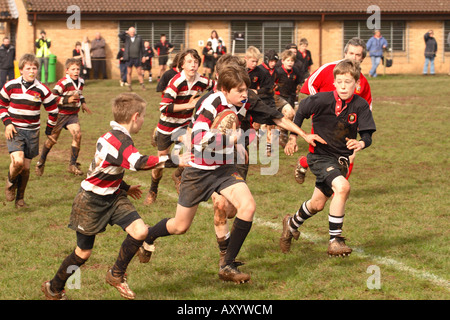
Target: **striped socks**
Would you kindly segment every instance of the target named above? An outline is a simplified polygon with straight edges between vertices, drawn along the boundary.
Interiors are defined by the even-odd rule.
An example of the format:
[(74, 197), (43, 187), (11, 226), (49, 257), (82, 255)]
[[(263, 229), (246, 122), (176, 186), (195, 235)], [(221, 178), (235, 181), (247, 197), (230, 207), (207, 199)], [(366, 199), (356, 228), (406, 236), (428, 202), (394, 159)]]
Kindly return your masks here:
[(336, 237), (341, 235), (342, 233), (342, 229), (344, 218), (344, 216), (339, 217), (329, 214), (329, 229), (330, 241), (334, 239)]
[(304, 222), (305, 221), (315, 215), (315, 213), (311, 213), (308, 209), (306, 204), (307, 201), (303, 202), (299, 209), (290, 220), (289, 222), (289, 226), (291, 230), (291, 232), (296, 231)]

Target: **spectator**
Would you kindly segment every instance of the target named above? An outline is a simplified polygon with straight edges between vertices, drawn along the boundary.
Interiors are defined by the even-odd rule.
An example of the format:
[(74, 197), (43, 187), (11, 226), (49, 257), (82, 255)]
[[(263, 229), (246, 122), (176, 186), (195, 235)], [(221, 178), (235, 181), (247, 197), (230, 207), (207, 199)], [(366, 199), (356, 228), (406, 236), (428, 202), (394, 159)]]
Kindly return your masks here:
[(77, 41), (75, 45), (75, 47), (72, 52), (72, 57), (76, 59), (79, 59), (81, 63), (80, 66), (80, 74), (83, 75), (84, 73), (85, 68), (84, 65), (84, 53), (82, 49), (82, 46), (81, 42)]
[(428, 65), (430, 65), (430, 75), (434, 75), (435, 74), (435, 70), (434, 61), (436, 55), (437, 49), (437, 42), (435, 38), (434, 39), (434, 34), (433, 30), (429, 30), (424, 36), (425, 46), (425, 61), (423, 71), (423, 75), (426, 75), (428, 72)]
[(224, 47), (225, 45), (225, 44), (222, 38), (218, 36), (218, 34), (216, 30), (212, 30), (210, 38), (206, 41), (211, 41), (212, 45), (211, 46), (214, 52), (217, 54), (218, 50), (217, 49), (219, 45), (219, 39)]
[(103, 74), (102, 75), (103, 79), (107, 79), (106, 68), (106, 52), (105, 48), (106, 44), (105, 40), (98, 31), (95, 37), (91, 44), (91, 55), (92, 59), (93, 75), (94, 79), (99, 79), (99, 73)]
[[(51, 39), (46, 37), (46, 33), (43, 29), (40, 34), (40, 38), (35, 41), (36, 53), (36, 59), (37, 57), (39, 63), (38, 74), (38, 79), (39, 81), (43, 80), (42, 82), (47, 85), (48, 74), (49, 54), (50, 56)], [(41, 78), (41, 69), (43, 65), (44, 67), (44, 75), (42, 80)]]
[(129, 90), (132, 91), (132, 70), (135, 66), (137, 73), (139, 82), (143, 90), (145, 90), (141, 64), (143, 60), (144, 52), (144, 42), (140, 35), (136, 35), (136, 30), (134, 27), (130, 27), (126, 32), (121, 32), (119, 35), (120, 40), (124, 42), (124, 51), (123, 60), (127, 62), (127, 81)]
[(383, 54), (384, 49), (386, 49), (388, 45), (387, 41), (381, 34), (380, 30), (375, 30), (374, 35), (367, 43), (366, 47), (369, 52), (371, 58), (372, 66), (371, 70), (369, 72), (369, 76), (372, 77), (376, 77), (377, 75), (376, 70), (381, 61)]
[(92, 68), (91, 56), (90, 41), (87, 36), (85, 36), (81, 46), (82, 51), (84, 52), (83, 61), (84, 69), (82, 74), (81, 74), (83, 79), (85, 80), (89, 79), (90, 75), (90, 71)]
[(309, 44), (307, 39), (306, 38), (302, 38), (299, 43), (299, 45), (296, 60), (302, 61), (306, 78), (309, 77), (311, 70), (311, 65), (313, 64), (312, 57), (310, 50), (306, 50)]
[(155, 46), (156, 51), (158, 56), (158, 60), (160, 68), (160, 73), (158, 77), (158, 82), (159, 80), (166, 70), (166, 66), (168, 62), (169, 54), (171, 52), (174, 50), (174, 46), (169, 42), (168, 42), (165, 34), (161, 34), (160, 39), (160, 40)]
[(123, 60), (124, 49), (125, 48), (121, 47), (116, 57), (119, 61), (120, 77), (120, 86), (128, 85), (127, 80), (127, 62)]
[(14, 66), (15, 54), (15, 47), (10, 44), (10, 40), (7, 36), (3, 38), (3, 43), (0, 47), (0, 91), (6, 83), (6, 82), (11, 80), (15, 78)]

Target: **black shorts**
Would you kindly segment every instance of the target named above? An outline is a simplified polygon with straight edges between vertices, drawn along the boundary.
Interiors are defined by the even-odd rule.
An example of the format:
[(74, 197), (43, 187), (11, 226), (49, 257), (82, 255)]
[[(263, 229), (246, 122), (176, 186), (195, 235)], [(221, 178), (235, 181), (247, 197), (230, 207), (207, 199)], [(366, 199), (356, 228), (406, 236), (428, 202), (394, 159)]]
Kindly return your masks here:
[(15, 127), (17, 134), (16, 132), (11, 140), (7, 139), (6, 141), (8, 150), (10, 154), (17, 151), (23, 151), (25, 159), (32, 159), (39, 154), (39, 139), (40, 131), (39, 129), (35, 130), (26, 130)]
[(159, 64), (160, 66), (165, 65), (167, 64), (169, 56), (168, 58), (168, 55), (164, 55), (166, 56), (160, 56), (158, 59)]
[(220, 191), (228, 187), (237, 183), (245, 183), (244, 178), (239, 174), (235, 165), (224, 165), (214, 170), (203, 170), (191, 167), (186, 167), (183, 172), (181, 182), (178, 203), (183, 206), (189, 208), (193, 207), (201, 202), (208, 201), (213, 193), (216, 192), (220, 194)]
[(102, 196), (80, 188), (74, 200), (69, 224), (69, 228), (88, 236), (94, 235), (103, 232), (108, 224), (120, 226), (123, 230), (140, 217), (135, 208), (127, 196), (125, 191), (119, 190), (117, 194)]
[(52, 131), (52, 134), (55, 134), (59, 132), (63, 129), (67, 130), (67, 126), (73, 124), (79, 123), (79, 119), (78, 114), (63, 114), (59, 113), (58, 115), (57, 122), (55, 126)]
[(129, 60), (127, 62), (127, 67), (133, 67), (133, 66), (137, 68), (140, 67), (141, 67), (141, 60), (138, 58), (129, 58)]
[(332, 181), (337, 177), (341, 175), (346, 177), (348, 170), (349, 160), (345, 157), (337, 157), (325, 155), (319, 155), (311, 153), (307, 153), (307, 162), (309, 167), (311, 171), (316, 177), (316, 182), (315, 186), (324, 193), (327, 197), (331, 197), (333, 193), (332, 186)]

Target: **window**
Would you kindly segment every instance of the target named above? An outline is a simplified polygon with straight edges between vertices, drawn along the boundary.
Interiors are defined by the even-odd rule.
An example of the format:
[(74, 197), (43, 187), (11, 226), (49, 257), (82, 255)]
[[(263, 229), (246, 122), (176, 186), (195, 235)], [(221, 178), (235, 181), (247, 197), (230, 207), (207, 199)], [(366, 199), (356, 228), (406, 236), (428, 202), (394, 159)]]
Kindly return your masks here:
[[(382, 35), (387, 41), (389, 45), (389, 48), (391, 48), (395, 51), (406, 51), (405, 36), (406, 23), (403, 21), (381, 21), (381, 28), (380, 30)], [(355, 37), (359, 37), (367, 42), (373, 35), (373, 30), (367, 28), (366, 21), (344, 21), (344, 46), (351, 38)]]
[(120, 32), (128, 30), (129, 27), (133, 26), (136, 28), (136, 32), (142, 37), (144, 41), (149, 41), (152, 47), (160, 40), (160, 35), (165, 34), (168, 41), (174, 45), (176, 51), (180, 51), (180, 49), (185, 47), (185, 22), (181, 21), (153, 21), (155, 22), (147, 21), (120, 21), (119, 28)]
[(445, 52), (450, 52), (450, 21), (444, 21), (444, 47)]
[[(244, 53), (249, 46), (255, 46), (262, 52), (271, 49), (273, 49), (279, 52), (283, 51), (286, 45), (293, 42), (294, 34), (294, 23), (289, 21), (285, 22), (269, 21), (270, 22), (252, 21), (247, 22), (243, 21), (232, 21), (230, 30), (231, 34), (231, 39), (233, 39), (235, 33), (239, 32), (245, 34), (245, 39), (242, 41), (236, 41), (235, 46), (235, 53)], [(229, 47), (229, 51), (231, 52), (232, 48), (232, 43)]]

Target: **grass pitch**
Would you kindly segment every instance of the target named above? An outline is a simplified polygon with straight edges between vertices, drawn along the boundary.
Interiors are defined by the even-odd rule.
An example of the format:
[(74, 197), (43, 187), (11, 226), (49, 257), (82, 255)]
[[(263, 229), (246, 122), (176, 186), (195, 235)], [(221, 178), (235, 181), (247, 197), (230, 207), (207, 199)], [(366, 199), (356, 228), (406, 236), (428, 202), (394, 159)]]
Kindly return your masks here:
[[(300, 150), (293, 158), (279, 153), (279, 167), (276, 175), (260, 175), (261, 169), (267, 165), (252, 165), (247, 181), (256, 200), (257, 208), (254, 224), (237, 259), (247, 262), (241, 269), (252, 274), (252, 282), (240, 286), (218, 280), (218, 250), (214, 233), (211, 201), (202, 204), (189, 231), (184, 235), (161, 238), (156, 243), (157, 249), (149, 264), (141, 264), (134, 258), (128, 269), (128, 282), (141, 300), (331, 300), (338, 299), (357, 300), (446, 300), (450, 298), (449, 199), (448, 175), (450, 104), (448, 97), (449, 76), (386, 76), (370, 80), (374, 99), (373, 112), (377, 127), (372, 146), (358, 154), (350, 181), (352, 189), (346, 209), (343, 233), (354, 252), (346, 259), (328, 258), (326, 253), (328, 237), (328, 207), (301, 226), (302, 237), (294, 242), (290, 254), (282, 254), (278, 244), (283, 216), (287, 213), (293, 214), (302, 202), (310, 197), (314, 187), (314, 176), (309, 172), (303, 185), (296, 184), (293, 173), (297, 157), (307, 152), (307, 145), (299, 140)], [(73, 199), (83, 178), (67, 174), (71, 138), (69, 132), (63, 132), (58, 143), (49, 154), (44, 176), (38, 177), (32, 172), (25, 198), (30, 207), (19, 211), (0, 194), (0, 284), (0, 300), (43, 300), (40, 288), (42, 282), (53, 277), (62, 260), (76, 245), (74, 232), (67, 227)], [(65, 290), (70, 300), (103, 300), (121, 299), (117, 291), (105, 283), (105, 273), (114, 262), (126, 233), (114, 225), (97, 237), (92, 256), (82, 268), (76, 288)], [(93, 157), (97, 138), (109, 129), (111, 99), (127, 87), (118, 87), (118, 81), (88, 81), (84, 94), (94, 115), (80, 114), (83, 138), (79, 160), (85, 172)], [(177, 195), (170, 176), (173, 168), (164, 173), (157, 202), (152, 207), (144, 207), (143, 199), (133, 202), (146, 223), (152, 224), (175, 213)], [(147, 91), (135, 91), (148, 101), (147, 115), (142, 131), (134, 137), (136, 147), (144, 154), (156, 154), (156, 149), (150, 145), (150, 136), (158, 120), (160, 95), (155, 90), (156, 83), (147, 84)], [(146, 193), (150, 185), (150, 172), (126, 172), (125, 179), (129, 184), (141, 184)], [(9, 160), (4, 138), (0, 142), (0, 171), (3, 182), (6, 178)], [(42, 127), (41, 146), (45, 136)], [(310, 130), (306, 122), (304, 130)], [(32, 162), (33, 171), (37, 159)]]

